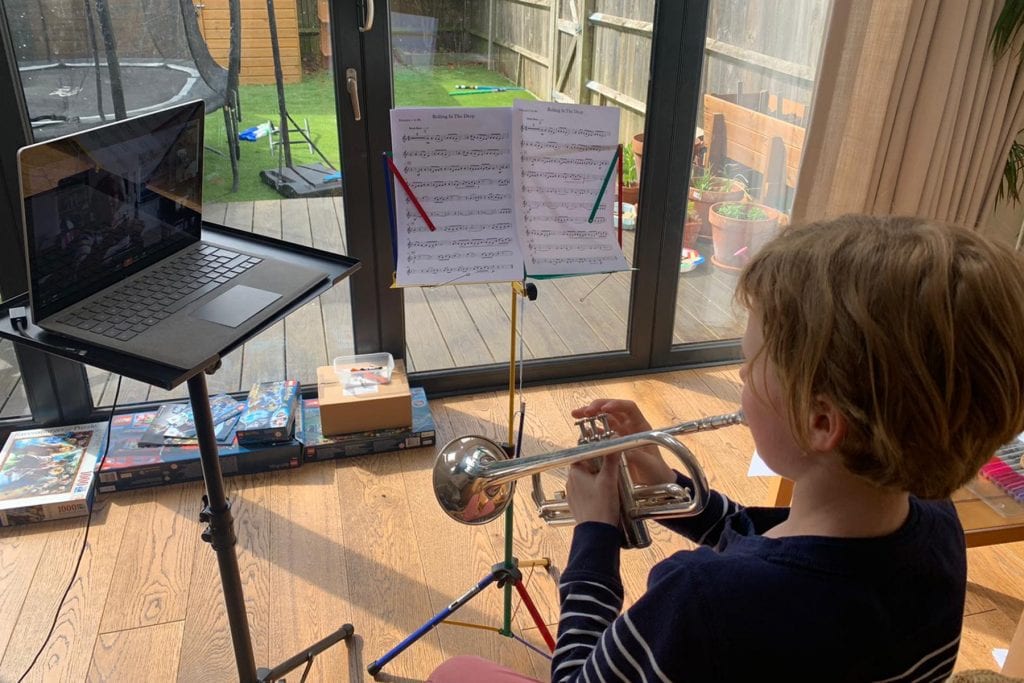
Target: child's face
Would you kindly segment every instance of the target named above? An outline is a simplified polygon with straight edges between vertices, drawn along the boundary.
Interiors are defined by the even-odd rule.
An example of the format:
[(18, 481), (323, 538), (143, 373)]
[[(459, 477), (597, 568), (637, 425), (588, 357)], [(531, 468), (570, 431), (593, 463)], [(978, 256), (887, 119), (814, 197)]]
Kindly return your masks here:
[(766, 464), (776, 473), (789, 478), (796, 478), (801, 451), (791, 433), (788, 417), (774, 366), (761, 351), (763, 344), (763, 333), (760, 313), (750, 311), (746, 329), (741, 345), (746, 361), (739, 371), (743, 384), (741, 404), (759, 454)]

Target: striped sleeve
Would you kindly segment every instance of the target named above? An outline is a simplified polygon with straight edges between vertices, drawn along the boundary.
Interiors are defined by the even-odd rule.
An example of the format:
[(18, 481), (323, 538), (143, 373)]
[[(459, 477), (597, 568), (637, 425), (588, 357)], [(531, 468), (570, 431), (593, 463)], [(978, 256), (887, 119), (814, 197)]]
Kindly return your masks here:
[[(623, 591), (619, 575), (619, 529), (606, 524), (588, 523), (579, 525), (574, 535), (570, 559), (560, 584), (561, 612), (556, 649), (552, 660), (551, 679), (553, 683), (643, 682), (648, 683), (671, 683), (683, 662), (681, 643), (689, 643), (692, 636), (686, 629), (680, 629), (674, 612), (666, 603), (674, 603), (676, 596), (661, 589), (646, 594), (622, 615)], [(698, 601), (695, 597), (690, 603), (677, 605), (684, 613)]]
[[(596, 522), (586, 522), (576, 526), (568, 562), (559, 586), (561, 610), (556, 648), (553, 655), (551, 677), (553, 682), (588, 680), (579, 677), (593, 655), (605, 632), (618, 616), (623, 604), (623, 590), (619, 573), (620, 531), (614, 526)], [(596, 682), (601, 678), (590, 678)]]

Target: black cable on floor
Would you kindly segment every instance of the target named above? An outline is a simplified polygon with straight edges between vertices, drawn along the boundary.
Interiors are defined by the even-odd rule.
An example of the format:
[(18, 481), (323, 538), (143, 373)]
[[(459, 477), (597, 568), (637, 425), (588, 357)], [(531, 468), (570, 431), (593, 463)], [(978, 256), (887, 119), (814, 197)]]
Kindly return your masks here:
[[(84, 537), (72, 575), (58, 605), (48, 632), (32, 661), (22, 675), (17, 679), (18, 683), (22, 683), (34, 667), (52, 637), (65, 601), (74, 583), (88, 543), (88, 539), (95, 502), (94, 501), (89, 510), (87, 517)], [(113, 427), (112, 422), (120, 392), (122, 376), (118, 375), (118, 381), (113, 402), (110, 411), (106, 436), (101, 459), (95, 466), (95, 476), (99, 477), (99, 470), (108, 452)]]

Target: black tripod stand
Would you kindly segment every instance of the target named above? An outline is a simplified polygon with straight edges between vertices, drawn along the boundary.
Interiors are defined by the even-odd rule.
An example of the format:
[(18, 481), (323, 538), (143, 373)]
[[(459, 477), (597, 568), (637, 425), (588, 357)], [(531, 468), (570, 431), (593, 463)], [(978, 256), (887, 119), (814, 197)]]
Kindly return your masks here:
[(237, 541), (229, 502), (225, 494), (205, 374), (200, 372), (188, 380), (188, 391), (194, 417), (206, 492), (199, 517), (207, 526), (202, 533), (202, 539), (210, 544), (216, 552), (238, 673), (240, 681), (272, 682), (304, 663), (308, 672), (314, 657), (335, 644), (351, 636), (355, 630), (351, 624), (344, 624), (340, 629), (271, 669), (256, 668), (235, 545)]
[[(14, 327), (10, 315), (12, 307), (29, 307), (27, 294), (0, 303), (0, 336), (22, 346), (99, 368), (168, 390), (186, 382), (194, 417), (206, 492), (199, 520), (207, 524), (201, 538), (210, 544), (216, 553), (239, 680), (245, 683), (262, 683), (279, 680), (282, 675), (306, 663), (308, 670), (313, 657), (352, 635), (354, 628), (348, 624), (273, 668), (256, 668), (236, 549), (236, 539), (230, 505), (226, 498), (205, 374), (219, 368), (221, 358), (355, 272), (361, 264), (355, 259), (233, 229), (204, 223), (202, 227), (202, 240), (215, 246), (279, 260), (325, 273), (323, 281), (296, 296), (273, 314), (231, 340), (213, 357), (196, 357), (179, 368), (45, 331), (29, 320)], [(91, 414), (92, 405), (86, 391), (86, 398), (75, 408), (84, 414), (64, 415), (65, 419), (74, 420)]]

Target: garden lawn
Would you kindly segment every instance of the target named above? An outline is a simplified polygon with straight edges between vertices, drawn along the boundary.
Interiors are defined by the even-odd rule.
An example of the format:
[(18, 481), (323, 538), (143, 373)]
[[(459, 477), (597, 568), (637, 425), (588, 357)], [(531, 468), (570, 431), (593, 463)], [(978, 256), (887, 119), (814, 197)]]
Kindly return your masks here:
[[(453, 96), (447, 93), (457, 90), (456, 85), (485, 85), (516, 87), (504, 77), (481, 66), (452, 64), (432, 67), (394, 66), (395, 106), (404, 107), (508, 107), (517, 99), (537, 99), (526, 90)], [(204, 203), (282, 199), (279, 195), (259, 178), (260, 171), (278, 168), (277, 154), (271, 154), (267, 137), (252, 142), (241, 141), (241, 157), (239, 161), (239, 191), (231, 193), (232, 175), (227, 149), (223, 112), (219, 110), (206, 116), (204, 168)], [(333, 81), (328, 71), (305, 75), (301, 83), (286, 86), (285, 93), (288, 112), (300, 127), (308, 120), (312, 141), (336, 168), (340, 168), (340, 161)], [(239, 90), (243, 118), (239, 125), (241, 131), (270, 120), (279, 127), (277, 91), (275, 85), (242, 85)], [(311, 153), (300, 134), (291, 133), (291, 140), (304, 142), (292, 145), (293, 164), (324, 163), (315, 152)]]

